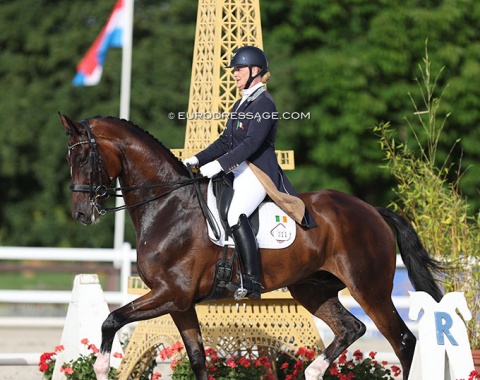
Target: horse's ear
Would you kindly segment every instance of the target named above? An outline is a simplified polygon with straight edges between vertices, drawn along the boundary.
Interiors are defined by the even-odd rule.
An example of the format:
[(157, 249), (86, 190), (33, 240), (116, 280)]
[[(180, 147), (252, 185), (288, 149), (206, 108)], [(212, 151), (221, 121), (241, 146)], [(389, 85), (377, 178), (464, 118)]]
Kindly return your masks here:
[(70, 119), (69, 117), (58, 112), (61, 122), (64, 128), (67, 132), (69, 134), (73, 134), (80, 135), (82, 134), (80, 129), (79, 128), (80, 125)]

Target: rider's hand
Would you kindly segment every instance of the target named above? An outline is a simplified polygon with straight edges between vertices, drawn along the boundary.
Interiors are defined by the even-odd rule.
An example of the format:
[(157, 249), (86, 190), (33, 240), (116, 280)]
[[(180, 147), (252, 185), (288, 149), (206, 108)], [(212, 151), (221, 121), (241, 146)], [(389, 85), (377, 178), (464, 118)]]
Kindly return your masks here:
[(218, 173), (223, 170), (220, 164), (217, 160), (215, 160), (200, 167), (200, 173), (204, 176), (211, 178)]
[(199, 164), (199, 161), (197, 157), (195, 155), (184, 160), (183, 163), (186, 167), (188, 165), (192, 166), (195, 166)]

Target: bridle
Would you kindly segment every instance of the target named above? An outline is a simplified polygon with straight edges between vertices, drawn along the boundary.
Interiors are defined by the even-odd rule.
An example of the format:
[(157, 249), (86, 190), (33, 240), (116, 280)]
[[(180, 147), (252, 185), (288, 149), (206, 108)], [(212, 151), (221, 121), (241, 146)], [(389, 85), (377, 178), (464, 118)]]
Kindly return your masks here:
[[(70, 156), (72, 149), (80, 145), (89, 144), (91, 149), (89, 155), (91, 168), (89, 184), (70, 184), (70, 192), (78, 192), (89, 193), (89, 199), (91, 204), (100, 212), (102, 209), (96, 200), (106, 198), (110, 195), (115, 195), (107, 186), (103, 184), (103, 176), (102, 174), (104, 171), (109, 179), (108, 171), (98, 151), (96, 140), (86, 119), (79, 122), (86, 128), (88, 139), (80, 141), (68, 146)], [(94, 183), (99, 183), (95, 187)], [(74, 165), (71, 162), (70, 165)]]
[[(88, 193), (90, 202), (97, 212), (101, 215), (111, 212), (114, 212), (143, 205), (158, 199), (178, 189), (191, 184), (196, 183), (205, 177), (193, 175), (189, 167), (191, 178), (183, 179), (176, 181), (159, 184), (148, 184), (136, 186), (120, 187), (111, 187), (104, 184), (103, 180), (104, 174), (110, 180), (107, 168), (98, 151), (97, 143), (89, 125), (86, 119), (79, 122), (85, 127), (87, 134), (87, 140), (79, 141), (68, 146), (69, 153), (71, 154), (71, 150), (76, 147), (86, 144), (90, 145), (90, 152), (89, 156), (91, 165), (90, 179), (87, 184), (76, 184), (72, 183), (69, 191), (74, 192)], [(126, 205), (110, 208), (105, 208), (98, 202), (103, 199), (107, 199), (110, 196), (122, 197), (124, 192), (140, 189), (151, 188), (157, 188), (160, 187), (173, 187), (158, 195), (144, 201), (131, 205)], [(70, 163), (71, 167), (74, 164)]]

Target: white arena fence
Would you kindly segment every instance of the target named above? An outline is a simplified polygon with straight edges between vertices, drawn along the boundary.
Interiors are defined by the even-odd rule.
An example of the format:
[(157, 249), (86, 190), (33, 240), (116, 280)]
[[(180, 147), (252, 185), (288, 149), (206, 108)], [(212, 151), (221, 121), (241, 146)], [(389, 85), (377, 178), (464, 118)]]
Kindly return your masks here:
[[(110, 305), (122, 305), (138, 297), (128, 294), (128, 279), (132, 274), (132, 263), (136, 263), (136, 252), (129, 243), (125, 243), (121, 249), (61, 248), (15, 247), (0, 247), (0, 267), (3, 261), (21, 261), (28, 260), (65, 262), (69, 261), (80, 262), (97, 262), (110, 263), (120, 271), (120, 289), (116, 291), (104, 291), (105, 301)], [(71, 291), (39, 290), (0, 290), (0, 303), (9, 304), (69, 304), (71, 299)], [(24, 328), (59, 327), (64, 326), (65, 318), (37, 317), (10, 318), (6, 317), (0, 317), (0, 327)], [(34, 353), (18, 354), (0, 353), (0, 366), (11, 365), (37, 365), (40, 354)], [(409, 296), (392, 296), (394, 303), (398, 309), (409, 310)], [(340, 295), (341, 302), (348, 309), (359, 308), (358, 303), (349, 295)], [(367, 333), (379, 334), (377, 328), (371, 321), (360, 318), (367, 325)], [(316, 318), (316, 324), (322, 336), (330, 329), (321, 321)], [(397, 269), (405, 268), (401, 257), (397, 254)], [(416, 330), (416, 325), (407, 323), (412, 330)], [(391, 358), (389, 354), (385, 352), (386, 357)]]
[[(125, 243), (121, 249), (61, 248), (16, 247), (0, 247), (0, 265), (3, 260), (16, 260), (20, 261), (29, 260), (41, 261), (102, 262), (110, 262), (115, 268), (120, 270), (120, 289), (117, 291), (104, 292), (106, 303), (118, 305), (127, 303), (132, 297), (128, 293), (128, 279), (131, 274), (132, 262), (136, 262), (136, 250), (132, 248), (129, 243)], [(71, 299), (71, 291), (20, 290), (0, 290), (0, 303), (38, 303), (61, 304), (68, 304)]]

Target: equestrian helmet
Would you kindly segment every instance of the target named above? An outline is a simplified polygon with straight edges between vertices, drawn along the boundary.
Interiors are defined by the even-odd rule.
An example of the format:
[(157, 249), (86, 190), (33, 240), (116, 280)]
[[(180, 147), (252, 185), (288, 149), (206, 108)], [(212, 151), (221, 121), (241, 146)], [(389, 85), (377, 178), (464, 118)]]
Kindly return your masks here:
[(266, 54), (260, 49), (254, 46), (245, 46), (238, 49), (233, 55), (229, 64), (228, 68), (231, 68), (239, 66), (246, 66), (250, 67), (257, 66), (261, 68), (261, 76), (268, 71), (268, 62)]

